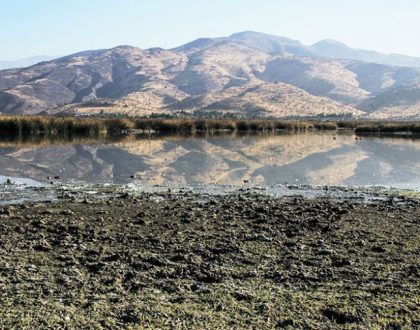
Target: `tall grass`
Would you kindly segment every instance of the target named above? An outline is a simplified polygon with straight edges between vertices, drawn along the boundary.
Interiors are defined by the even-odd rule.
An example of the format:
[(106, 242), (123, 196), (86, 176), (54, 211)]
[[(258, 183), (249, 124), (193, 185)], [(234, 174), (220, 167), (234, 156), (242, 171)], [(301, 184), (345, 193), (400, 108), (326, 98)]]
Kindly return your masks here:
[(64, 137), (79, 136), (84, 136), (88, 137), (97, 136), (106, 133), (119, 133), (134, 127), (134, 123), (128, 119), (79, 118), (73, 117), (60, 117), (38, 116), (0, 116), (0, 135), (16, 136), (33, 135), (60, 136)]
[(391, 122), (393, 123), (346, 121), (337, 122), (329, 121), (310, 121), (263, 119), (252, 119), (248, 120), (236, 119), (150, 119), (128, 118), (113, 118), (91, 117), (87, 118), (73, 117), (31, 116), (0, 116), (0, 135), (9, 136), (37, 135), (67, 137), (77, 136), (84, 137), (94, 137), (106, 134), (111, 135), (123, 134), (130, 130), (135, 130), (143, 132), (153, 132), (163, 134), (180, 134), (187, 135), (217, 132), (275, 132), (280, 130), (291, 131), (324, 130), (351, 129), (361, 134), (407, 132), (412, 133), (420, 133), (420, 122)]
[(361, 124), (355, 128), (356, 134), (388, 134), (401, 133), (420, 134), (420, 123), (400, 122), (396, 122), (394, 123), (367, 123)]
[(278, 130), (297, 131), (302, 131), (312, 129), (317, 129), (328, 130), (337, 128), (335, 124), (331, 122), (323, 122), (274, 120), (265, 120), (261, 119), (249, 120), (221, 119), (146, 119), (124, 118), (113, 119), (97, 118), (55, 117), (41, 116), (0, 116), (0, 133), (12, 134), (16, 135), (35, 134), (61, 135), (65, 136), (70, 135), (79, 135), (90, 136), (99, 134), (103, 132), (114, 134), (115, 133), (122, 133), (130, 129), (167, 134), (192, 134), (206, 132), (218, 132), (222, 131), (227, 132), (273, 132)]
[(302, 131), (312, 129), (336, 129), (335, 123), (318, 123), (306, 121), (287, 121), (254, 119), (252, 120), (218, 119), (200, 119), (196, 120), (192, 119), (137, 119), (134, 126), (137, 130), (152, 131), (162, 133), (176, 133), (185, 134), (207, 132), (266, 132), (272, 132), (280, 130), (295, 131)]

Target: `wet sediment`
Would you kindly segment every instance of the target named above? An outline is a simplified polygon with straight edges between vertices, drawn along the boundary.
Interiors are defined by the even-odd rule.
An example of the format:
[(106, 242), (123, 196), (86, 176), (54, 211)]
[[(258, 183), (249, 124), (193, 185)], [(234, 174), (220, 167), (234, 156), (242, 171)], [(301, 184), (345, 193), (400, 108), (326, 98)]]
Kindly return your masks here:
[(204, 197), (196, 194), (144, 193), (136, 196), (126, 194), (104, 199), (64, 197), (55, 203), (30, 203), (0, 208), (0, 328), (146, 328), (285, 328), (408, 329), (420, 327), (420, 272), (420, 205), (419, 200), (410, 198), (396, 199), (392, 197), (365, 203), (350, 199), (336, 200), (321, 198), (283, 197), (277, 198), (251, 193)]

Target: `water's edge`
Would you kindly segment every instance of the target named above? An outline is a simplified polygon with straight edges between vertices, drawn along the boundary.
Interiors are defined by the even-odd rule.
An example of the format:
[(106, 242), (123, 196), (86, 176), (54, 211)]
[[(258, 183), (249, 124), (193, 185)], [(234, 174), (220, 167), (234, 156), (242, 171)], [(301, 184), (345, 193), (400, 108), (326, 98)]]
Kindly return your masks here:
[(281, 197), (322, 198), (336, 200), (350, 200), (363, 203), (386, 200), (403, 201), (408, 198), (420, 198), (420, 191), (413, 189), (402, 189), (380, 186), (356, 187), (345, 186), (285, 185), (280, 184), (263, 187), (248, 185), (241, 187), (230, 185), (203, 185), (171, 187), (156, 185), (142, 185), (134, 182), (126, 185), (110, 184), (83, 184), (79, 185), (58, 183), (52, 184), (45, 184), (28, 179), (16, 178), (8, 179), (0, 176), (0, 206), (15, 205), (34, 202), (54, 202), (67, 199), (77, 202), (82, 202), (88, 199), (107, 199), (119, 197), (136, 196), (144, 194), (152, 194), (156, 196), (170, 194), (188, 197), (196, 197), (200, 199), (207, 199), (213, 196), (258, 194), (277, 198)]

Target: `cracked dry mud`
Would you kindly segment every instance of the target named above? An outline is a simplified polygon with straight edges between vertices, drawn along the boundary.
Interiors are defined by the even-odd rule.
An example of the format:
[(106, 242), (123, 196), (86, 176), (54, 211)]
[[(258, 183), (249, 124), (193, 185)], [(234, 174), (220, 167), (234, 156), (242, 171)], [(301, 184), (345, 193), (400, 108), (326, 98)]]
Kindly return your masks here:
[(103, 200), (66, 198), (54, 203), (36, 203), (3, 207), (0, 212), (0, 327), (33, 329), (168, 328), (200, 329), (207, 328), (310, 329), (333, 328), (358, 329), (415, 329), (420, 327), (420, 283), (419, 274), (420, 230), (420, 204), (418, 200), (407, 198), (398, 201), (393, 197), (371, 203), (362, 203), (349, 199), (341, 201), (295, 197), (276, 198), (254, 194), (249, 194), (206, 197), (192, 194), (144, 194), (137, 196), (124, 195)]

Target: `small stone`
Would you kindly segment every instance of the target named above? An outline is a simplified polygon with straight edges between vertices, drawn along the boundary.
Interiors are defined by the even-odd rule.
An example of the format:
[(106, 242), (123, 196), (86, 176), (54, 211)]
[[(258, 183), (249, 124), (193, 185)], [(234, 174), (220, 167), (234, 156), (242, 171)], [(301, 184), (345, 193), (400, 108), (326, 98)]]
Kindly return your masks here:
[(74, 215), (74, 212), (70, 210), (66, 209), (67, 210), (63, 210), (59, 213), (62, 215)]

